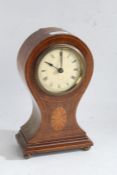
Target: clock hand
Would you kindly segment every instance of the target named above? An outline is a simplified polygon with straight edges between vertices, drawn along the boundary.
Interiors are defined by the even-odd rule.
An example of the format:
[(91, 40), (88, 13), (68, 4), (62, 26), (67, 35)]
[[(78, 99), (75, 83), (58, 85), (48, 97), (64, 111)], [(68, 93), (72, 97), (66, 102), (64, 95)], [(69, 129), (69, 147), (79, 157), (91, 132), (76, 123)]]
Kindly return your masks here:
[(46, 62), (45, 63), (52, 67), (56, 68), (59, 73), (63, 73), (63, 69), (62, 68), (58, 68), (53, 65), (52, 63)]
[(52, 67), (56, 68), (58, 72), (58, 68), (53, 65), (52, 63), (46, 62), (45, 63)]
[(60, 68), (58, 70), (59, 73), (63, 73), (64, 71), (62, 67), (63, 65), (63, 52), (61, 50), (59, 54), (60, 54)]
[(60, 51), (60, 68), (62, 68), (63, 62), (63, 53), (64, 52)]

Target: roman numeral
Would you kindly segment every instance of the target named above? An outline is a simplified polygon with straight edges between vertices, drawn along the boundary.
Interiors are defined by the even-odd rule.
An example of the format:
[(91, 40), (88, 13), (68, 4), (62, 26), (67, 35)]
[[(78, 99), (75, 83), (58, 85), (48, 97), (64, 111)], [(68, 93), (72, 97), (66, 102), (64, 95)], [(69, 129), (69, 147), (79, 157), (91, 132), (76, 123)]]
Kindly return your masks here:
[(71, 54), (70, 52), (67, 57), (68, 59), (71, 55)]
[(60, 88), (61, 88), (61, 87), (59, 83), (57, 87)]
[(51, 56), (52, 58), (56, 58), (55, 57), (52, 53)]
[(76, 61), (77, 60), (73, 60), (72, 63), (75, 63)]
[(72, 70), (77, 71), (78, 71), (78, 68), (75, 68)]
[(53, 85), (53, 83), (50, 83), (50, 87), (54, 86)]
[(71, 79), (75, 79), (76, 77), (75, 76), (71, 76)]
[(48, 78), (49, 77), (44, 77), (43, 79), (45, 82)]
[(41, 70), (41, 72), (45, 72), (47, 70)]

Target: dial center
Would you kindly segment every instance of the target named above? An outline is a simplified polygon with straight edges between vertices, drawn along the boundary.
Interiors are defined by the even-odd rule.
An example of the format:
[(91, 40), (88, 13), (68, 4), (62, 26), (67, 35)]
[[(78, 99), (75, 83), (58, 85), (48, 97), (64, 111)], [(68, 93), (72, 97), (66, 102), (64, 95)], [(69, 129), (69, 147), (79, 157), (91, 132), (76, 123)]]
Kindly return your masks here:
[(58, 71), (59, 73), (63, 73), (64, 72), (63, 68), (59, 68)]

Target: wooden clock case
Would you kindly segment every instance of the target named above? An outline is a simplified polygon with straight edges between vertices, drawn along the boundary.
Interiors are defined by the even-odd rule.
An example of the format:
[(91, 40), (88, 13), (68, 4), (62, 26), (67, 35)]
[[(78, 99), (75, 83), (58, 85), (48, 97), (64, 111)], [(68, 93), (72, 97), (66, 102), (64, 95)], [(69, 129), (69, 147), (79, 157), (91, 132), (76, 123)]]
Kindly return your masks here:
[[(19, 132), (16, 137), (22, 148), (24, 156), (29, 156), (33, 154), (50, 152), (63, 150), (82, 149), (86, 149), (90, 148), (93, 144), (84, 131), (81, 129), (76, 120), (76, 110), (79, 102), (81, 98), (87, 87), (92, 75), (93, 69), (93, 60), (92, 55), (90, 51), (86, 45), (78, 38), (67, 32), (61, 29), (57, 28), (45, 28), (39, 30), (32, 34), (29, 38), (25, 40), (18, 54), (18, 68), (22, 78), (31, 93), (33, 105), (33, 109), (30, 118), (27, 123), (22, 126)], [(38, 56), (43, 53), (44, 50), (51, 46), (57, 44), (68, 44), (74, 46), (81, 51), (84, 56), (86, 63), (86, 73), (84, 78), (81, 83), (77, 88), (70, 92), (62, 96), (58, 96), (50, 95), (46, 94), (38, 85), (35, 78), (35, 69), (37, 61)]]

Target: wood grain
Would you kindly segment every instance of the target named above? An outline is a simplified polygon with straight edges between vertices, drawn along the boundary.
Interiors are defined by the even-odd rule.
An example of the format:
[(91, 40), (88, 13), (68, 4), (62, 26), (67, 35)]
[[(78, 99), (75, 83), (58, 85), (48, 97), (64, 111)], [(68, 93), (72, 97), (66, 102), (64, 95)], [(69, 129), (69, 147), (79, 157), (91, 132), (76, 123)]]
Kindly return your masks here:
[[(44, 29), (41, 29), (37, 31), (30, 36), (25, 41), (21, 47), (18, 56), (18, 68), (22, 78), (29, 90), (32, 96), (33, 105), (33, 109), (32, 113), (28, 122), (22, 126), (19, 132), (16, 136), (18, 141), (22, 147), (24, 155), (27, 155), (39, 153), (43, 153), (53, 151), (65, 150), (81, 148), (83, 149), (89, 147), (93, 145), (92, 141), (88, 138), (85, 132), (81, 129), (76, 120), (76, 110), (80, 100), (88, 85), (92, 75), (93, 71), (93, 60), (92, 55), (85, 43), (75, 36), (71, 34), (67, 33), (62, 29), (56, 28), (48, 28)], [(62, 96), (52, 96), (45, 93), (38, 85), (35, 78), (35, 70), (38, 56), (44, 52), (47, 48), (56, 44), (69, 44), (74, 46), (79, 49), (84, 56), (86, 63), (86, 73), (84, 78), (80, 85), (75, 89), (69, 93)], [(61, 32), (58, 34), (53, 34), (57, 32)]]

